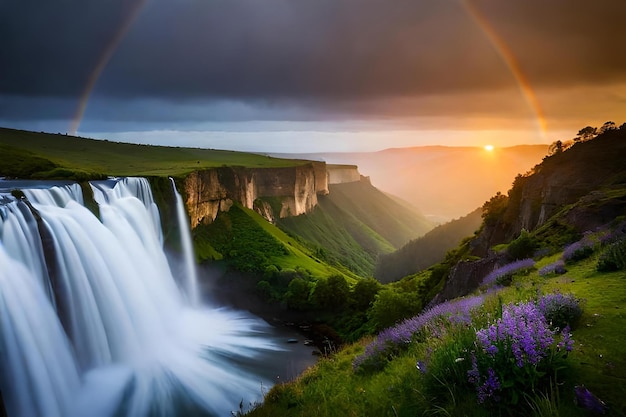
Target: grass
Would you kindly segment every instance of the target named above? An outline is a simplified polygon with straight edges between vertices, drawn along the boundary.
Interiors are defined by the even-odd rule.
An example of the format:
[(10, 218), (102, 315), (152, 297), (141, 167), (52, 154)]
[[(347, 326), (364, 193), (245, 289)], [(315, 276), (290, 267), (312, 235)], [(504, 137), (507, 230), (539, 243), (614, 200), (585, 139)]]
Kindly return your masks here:
[[(352, 368), (352, 362), (372, 339), (368, 338), (347, 347), (331, 357), (322, 360), (293, 383), (275, 386), (268, 394), (264, 403), (248, 413), (252, 417), (275, 416), (383, 416), (450, 415), (487, 416), (497, 412), (505, 415), (564, 416), (587, 416), (586, 411), (574, 405), (573, 386), (583, 384), (609, 406), (609, 415), (626, 416), (626, 278), (626, 272), (600, 273), (596, 271), (598, 253), (591, 257), (568, 266), (568, 272), (560, 276), (541, 277), (537, 271), (516, 276), (510, 286), (502, 290), (499, 295), (503, 303), (532, 299), (537, 293), (570, 292), (584, 300), (584, 313), (572, 334), (576, 344), (567, 361), (569, 367), (560, 371), (565, 383), (524, 399), (529, 403), (528, 408), (490, 410), (477, 404), (476, 399), (455, 386), (445, 384), (445, 374), (437, 376), (444, 380), (437, 392), (427, 389), (426, 379), (416, 368), (417, 361), (422, 360), (430, 353), (448, 349), (453, 356), (452, 344), (436, 339), (413, 342), (407, 351), (399, 353), (382, 371), (373, 373), (355, 373)], [(538, 261), (538, 268), (556, 260), (561, 254), (556, 254)], [(487, 308), (494, 308), (492, 301)]]
[(362, 276), (371, 276), (375, 265), (377, 253), (387, 253), (392, 251), (393, 247), (379, 236), (370, 239), (371, 235), (365, 232), (367, 226), (351, 215), (332, 203), (327, 197), (320, 196), (319, 201), (319, 206), (310, 214), (306, 216), (290, 217), (279, 220), (278, 225), (292, 235), (299, 236), (312, 243), (311, 249), (324, 248), (318, 251), (320, 256), (329, 263), (346, 265), (349, 269)]
[(204, 149), (157, 146), (130, 144), (55, 134), (42, 133), (0, 128), (0, 146), (5, 154), (10, 149), (23, 155), (29, 155), (41, 165), (41, 159), (47, 160), (52, 164), (69, 170), (90, 173), (96, 173), (115, 176), (172, 176), (183, 175), (196, 170), (224, 166), (265, 167), (283, 167), (301, 165), (309, 161), (281, 159), (250, 153)]
[(330, 185), (330, 195), (318, 197), (318, 207), (309, 215), (278, 219), (278, 225), (291, 234), (300, 236), (313, 244), (310, 249), (324, 248), (318, 254), (331, 264), (343, 264), (361, 276), (372, 276), (379, 255), (390, 253), (405, 243), (429, 230), (433, 226), (422, 215), (407, 208), (364, 181)]
[(626, 415), (626, 352), (626, 276), (626, 272), (599, 273), (594, 269), (598, 258), (594, 257), (570, 268), (564, 276), (548, 280), (545, 285), (545, 290), (558, 289), (563, 292), (571, 292), (586, 300), (584, 313), (578, 328), (575, 332), (576, 348), (572, 356), (575, 377), (574, 384), (583, 384), (608, 404), (614, 415)]
[(294, 269), (298, 267), (307, 270), (316, 278), (323, 278), (336, 274), (345, 275), (351, 282), (358, 277), (344, 268), (329, 265), (315, 256), (310, 250), (298, 241), (267, 221), (255, 211), (243, 207), (239, 204), (235, 204), (228, 212), (220, 212), (215, 222), (209, 225), (200, 226), (194, 230), (194, 243), (198, 256), (201, 261), (209, 259), (218, 260), (223, 259), (239, 270), (262, 273), (266, 266), (274, 265), (282, 269)]

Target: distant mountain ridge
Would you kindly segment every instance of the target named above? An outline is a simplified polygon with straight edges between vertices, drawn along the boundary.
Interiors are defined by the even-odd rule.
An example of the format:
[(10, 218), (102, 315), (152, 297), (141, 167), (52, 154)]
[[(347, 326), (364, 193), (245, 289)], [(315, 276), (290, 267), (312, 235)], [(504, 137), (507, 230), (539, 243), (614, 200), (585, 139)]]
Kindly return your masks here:
[(539, 163), (548, 152), (548, 145), (520, 145), (496, 149), (490, 152), (481, 147), (461, 147), (431, 146), (404, 148), (392, 148), (376, 152), (288, 154), (270, 154), (276, 157), (300, 158), (323, 161), (333, 164), (357, 164), (361, 173), (370, 177), (373, 185), (381, 190), (400, 197), (413, 205), (430, 218), (440, 222), (444, 222), (466, 215), (482, 204), (498, 191), (504, 192), (510, 188), (512, 179), (518, 174), (523, 174)]

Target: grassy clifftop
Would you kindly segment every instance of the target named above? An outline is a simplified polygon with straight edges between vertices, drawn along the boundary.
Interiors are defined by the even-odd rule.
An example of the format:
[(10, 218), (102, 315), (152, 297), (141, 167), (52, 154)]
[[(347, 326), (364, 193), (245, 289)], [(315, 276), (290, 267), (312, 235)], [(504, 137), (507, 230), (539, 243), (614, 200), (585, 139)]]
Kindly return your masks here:
[[(183, 175), (195, 170), (220, 166), (271, 167), (281, 167), (299, 165), (305, 161), (273, 158), (255, 154), (230, 151), (130, 144), (55, 134), (42, 133), (0, 128), (0, 150), (2, 154), (0, 161), (0, 175), (41, 178), (79, 176), (91, 177), (100, 174), (118, 176), (172, 176)], [(21, 159), (16, 163), (15, 155)]]

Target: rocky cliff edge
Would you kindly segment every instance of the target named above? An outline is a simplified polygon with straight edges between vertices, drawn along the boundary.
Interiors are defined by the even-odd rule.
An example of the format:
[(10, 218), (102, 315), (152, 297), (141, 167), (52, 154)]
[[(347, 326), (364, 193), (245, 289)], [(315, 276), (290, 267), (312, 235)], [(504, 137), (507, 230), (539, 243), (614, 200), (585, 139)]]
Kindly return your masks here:
[(241, 203), (244, 207), (255, 210), (272, 223), (278, 218), (310, 213), (317, 204), (317, 196), (328, 194), (328, 175), (325, 162), (311, 162), (300, 166), (272, 168), (221, 167), (193, 172), (185, 178), (183, 187), (192, 229), (201, 223), (211, 223), (220, 211), (226, 211), (236, 202)]

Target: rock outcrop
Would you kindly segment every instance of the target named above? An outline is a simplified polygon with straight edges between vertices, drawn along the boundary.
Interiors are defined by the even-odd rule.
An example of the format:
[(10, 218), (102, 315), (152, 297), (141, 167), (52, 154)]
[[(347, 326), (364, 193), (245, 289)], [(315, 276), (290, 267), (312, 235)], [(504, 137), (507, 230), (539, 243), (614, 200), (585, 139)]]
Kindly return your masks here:
[(361, 176), (356, 165), (340, 165), (328, 164), (326, 168), (328, 175), (328, 184), (340, 184), (353, 182), (357, 182), (361, 180)]
[(467, 295), (476, 289), (480, 284), (484, 278), (488, 274), (498, 267), (502, 259), (495, 257), (491, 257), (473, 261), (462, 261), (456, 264), (451, 270), (448, 276), (441, 292), (437, 294), (435, 298), (431, 301), (430, 305), (435, 305), (448, 300)]
[(222, 167), (193, 172), (185, 178), (183, 186), (192, 229), (201, 223), (211, 223), (220, 211), (227, 211), (236, 201), (250, 209), (254, 209), (269, 221), (273, 222), (277, 218), (310, 213), (317, 204), (317, 194), (328, 194), (328, 183), (325, 162), (311, 162), (299, 166), (271, 168)]

